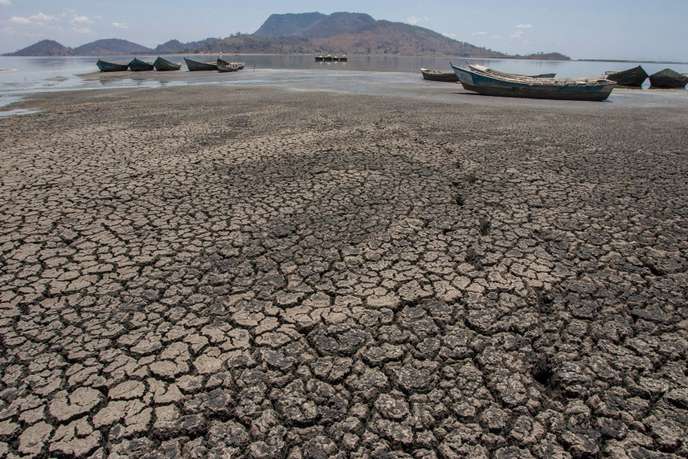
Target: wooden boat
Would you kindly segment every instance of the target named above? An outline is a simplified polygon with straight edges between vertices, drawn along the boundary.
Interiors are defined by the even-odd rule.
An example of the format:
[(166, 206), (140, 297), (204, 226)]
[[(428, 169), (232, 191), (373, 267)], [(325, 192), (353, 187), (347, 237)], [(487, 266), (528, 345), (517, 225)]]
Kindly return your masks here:
[(671, 69), (667, 68), (649, 76), (652, 88), (671, 89), (683, 89), (688, 83), (688, 77)]
[(622, 86), (633, 87), (642, 87), (643, 84), (648, 77), (648, 75), (641, 65), (636, 67), (622, 71), (610, 71), (606, 72), (605, 77), (610, 80), (613, 81)]
[(478, 65), (469, 65), (469, 68), (474, 69), (481, 72), (495, 74), (493, 75), (504, 77), (526, 77), (542, 79), (543, 78), (555, 78), (557, 73), (550, 73), (531, 75), (525, 75), (503, 72), (499, 71), (486, 67)]
[(150, 71), (154, 70), (154, 68), (153, 64), (144, 61), (137, 58), (134, 58), (129, 64), (129, 68), (130, 70), (135, 72), (146, 71)]
[(319, 55), (320, 56), (315, 56), (315, 61), (318, 62), (324, 62), (325, 58), (325, 56)]
[(181, 69), (181, 64), (171, 62), (159, 56), (155, 61), (153, 65), (157, 71), (177, 71)]
[(217, 62), (218, 71), (222, 73), (233, 72), (241, 70), (244, 68), (244, 64), (236, 62), (229, 62), (222, 59), (218, 57)]
[(236, 71), (240, 70), (238, 66), (234, 63), (230, 63), (225, 61), (218, 60), (217, 66), (220, 73), (236, 72)]
[(344, 55), (339, 57), (339, 62), (348, 62), (348, 56)]
[(510, 97), (567, 100), (594, 101), (603, 101), (607, 99), (617, 83), (607, 80), (563, 80), (514, 76), (502, 77), (489, 73), (482, 72), (474, 69), (457, 67), (452, 64), (452, 67), (465, 89), (484, 95)]
[(121, 64), (108, 62), (103, 60), (99, 59), (96, 64), (101, 72), (110, 72), (127, 71), (130, 64)]
[(217, 71), (218, 69), (217, 63), (207, 62), (201, 62), (193, 60), (188, 58), (184, 58), (186, 64), (189, 71)]
[(439, 70), (433, 69), (421, 68), (420, 70), (424, 79), (430, 81), (455, 83), (459, 81), (457, 75), (453, 72), (444, 72)]

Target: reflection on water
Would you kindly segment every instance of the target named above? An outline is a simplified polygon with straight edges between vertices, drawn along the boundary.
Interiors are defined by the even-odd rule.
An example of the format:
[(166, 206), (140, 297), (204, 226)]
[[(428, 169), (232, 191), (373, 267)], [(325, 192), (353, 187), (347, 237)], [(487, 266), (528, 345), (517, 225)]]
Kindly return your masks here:
[[(638, 65), (634, 63), (492, 59), (471, 59), (424, 56), (350, 56), (347, 63), (318, 62), (310, 55), (223, 55), (225, 59), (246, 62), (246, 68), (243, 72), (224, 74), (213, 72), (186, 72), (184, 66), (182, 72), (146, 72), (142, 74), (126, 73), (124, 78), (83, 79), (79, 75), (96, 72), (96, 57), (0, 57), (0, 74), (0, 108), (17, 100), (8, 98), (36, 93), (70, 90), (93, 90), (105, 88), (154, 88), (204, 84), (241, 85), (269, 85), (297, 91), (322, 90), (360, 94), (395, 95), (410, 95), (414, 91), (439, 90), (442, 94), (431, 96), (446, 99), (447, 86), (439, 86), (423, 82), (417, 70), (422, 67), (449, 69), (449, 61), (459, 64), (480, 64), (504, 71), (523, 74), (554, 73), (563, 78), (587, 76), (599, 77), (609, 70), (622, 70)], [(670, 96), (675, 99), (678, 93), (674, 91), (631, 91), (638, 94)], [(641, 64), (650, 74), (668, 66), (660, 64)], [(619, 102), (636, 97), (616, 90), (612, 97)], [(672, 68), (682, 73), (688, 73), (688, 65), (672, 64)], [(117, 62), (127, 62), (132, 58), (125, 56), (111, 58)], [(172, 61), (183, 62), (183, 55), (167, 56)], [(211, 60), (219, 56), (205, 55), (198, 59)], [(156, 56), (141, 56), (152, 61)], [(667, 97), (651, 97), (658, 101)]]

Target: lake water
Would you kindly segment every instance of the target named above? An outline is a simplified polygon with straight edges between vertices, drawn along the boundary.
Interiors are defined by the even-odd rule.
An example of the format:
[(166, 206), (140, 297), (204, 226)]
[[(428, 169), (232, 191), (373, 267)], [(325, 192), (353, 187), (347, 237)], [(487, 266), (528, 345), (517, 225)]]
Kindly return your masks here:
[[(292, 82), (295, 89), (303, 89), (315, 83), (317, 89), (349, 91), (363, 72), (371, 72), (363, 78), (383, 84), (386, 79), (415, 84), (417, 80), (419, 67), (449, 69), (449, 61), (459, 64), (471, 63), (485, 65), (508, 72), (527, 74), (556, 73), (560, 77), (599, 77), (607, 70), (621, 70), (633, 67), (636, 63), (566, 61), (550, 61), (495, 59), (471, 59), (440, 57), (380, 56), (349, 56), (349, 63), (316, 63), (312, 55), (225, 55), (226, 59), (246, 62), (248, 72), (255, 69), (254, 75), (242, 73), (242, 77), (229, 79), (223, 74), (214, 74), (200, 78), (186, 78), (182, 81), (157, 81), (153, 79), (141, 80), (130, 78), (101, 81), (85, 80), (79, 76), (97, 71), (96, 64), (97, 58), (89, 57), (0, 57), (0, 107), (8, 104), (20, 97), (36, 93), (69, 90), (126, 87), (155, 87), (165, 85), (201, 83), (239, 84), (272, 84), (289, 87)], [(682, 73), (688, 73), (688, 64), (641, 64), (651, 74), (668, 66)], [(133, 57), (127, 56), (108, 58), (117, 62), (127, 62)], [(182, 62), (184, 55), (166, 57), (172, 61)], [(213, 60), (218, 56), (198, 56), (198, 59)], [(151, 62), (156, 56), (138, 56)], [(343, 85), (340, 89), (338, 81)]]

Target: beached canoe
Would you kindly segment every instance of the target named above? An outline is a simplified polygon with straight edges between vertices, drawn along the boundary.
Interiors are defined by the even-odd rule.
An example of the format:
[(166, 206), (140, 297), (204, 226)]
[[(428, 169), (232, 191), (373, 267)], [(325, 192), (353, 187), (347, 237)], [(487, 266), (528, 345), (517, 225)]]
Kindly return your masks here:
[(146, 71), (150, 71), (154, 70), (154, 68), (153, 64), (144, 61), (137, 58), (134, 58), (129, 64), (129, 68), (130, 70), (135, 72)]
[(244, 63), (226, 61), (218, 57), (217, 61), (218, 71), (222, 73), (233, 72), (238, 71), (244, 69)]
[(159, 56), (155, 61), (153, 65), (157, 71), (177, 71), (181, 69), (181, 64), (175, 63), (167, 60)]
[(232, 63), (224, 61), (220, 59), (219, 58), (217, 63), (218, 71), (221, 73), (235, 72), (239, 70), (238, 66)]
[(129, 66), (128, 64), (123, 64), (115, 63), (104, 61), (99, 59), (97, 62), (97, 66), (101, 72), (112, 72), (127, 71)]
[(671, 69), (667, 68), (654, 74), (649, 77), (650, 79), (652, 88), (671, 89), (683, 89), (688, 83), (688, 77)]
[(478, 65), (469, 65), (469, 68), (474, 69), (480, 72), (489, 73), (502, 77), (527, 77), (540, 79), (551, 78), (555, 78), (557, 73), (550, 73), (530, 75), (525, 75), (503, 72), (499, 71), (486, 67)]
[(186, 58), (185, 57), (185, 61), (189, 71), (218, 71), (217, 63), (207, 62), (201, 62)]
[(424, 79), (429, 81), (444, 82), (455, 83), (459, 81), (457, 75), (453, 72), (446, 72), (434, 69), (421, 68), (420, 70)]
[(643, 84), (648, 77), (648, 75), (641, 65), (636, 67), (622, 71), (610, 71), (605, 74), (606, 78), (622, 86), (633, 87), (642, 87)]
[(607, 99), (617, 83), (607, 80), (569, 80), (541, 79), (529, 77), (500, 77), (493, 74), (478, 71), (474, 69), (457, 67), (452, 64), (452, 67), (465, 89), (484, 95), (494, 96), (566, 100), (595, 101), (603, 101)]

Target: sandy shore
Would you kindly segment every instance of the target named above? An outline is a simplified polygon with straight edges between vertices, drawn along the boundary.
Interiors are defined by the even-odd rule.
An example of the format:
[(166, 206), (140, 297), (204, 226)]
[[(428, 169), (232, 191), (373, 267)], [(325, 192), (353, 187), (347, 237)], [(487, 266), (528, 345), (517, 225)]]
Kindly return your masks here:
[(451, 104), (405, 98), (344, 95), (245, 87), (196, 86), (161, 89), (63, 93), (33, 98), (18, 107), (42, 109), (40, 113), (0, 121), (0, 456), (341, 458), (348, 457), (481, 458), (688, 457), (688, 207), (687, 108), (565, 104), (468, 97)]

